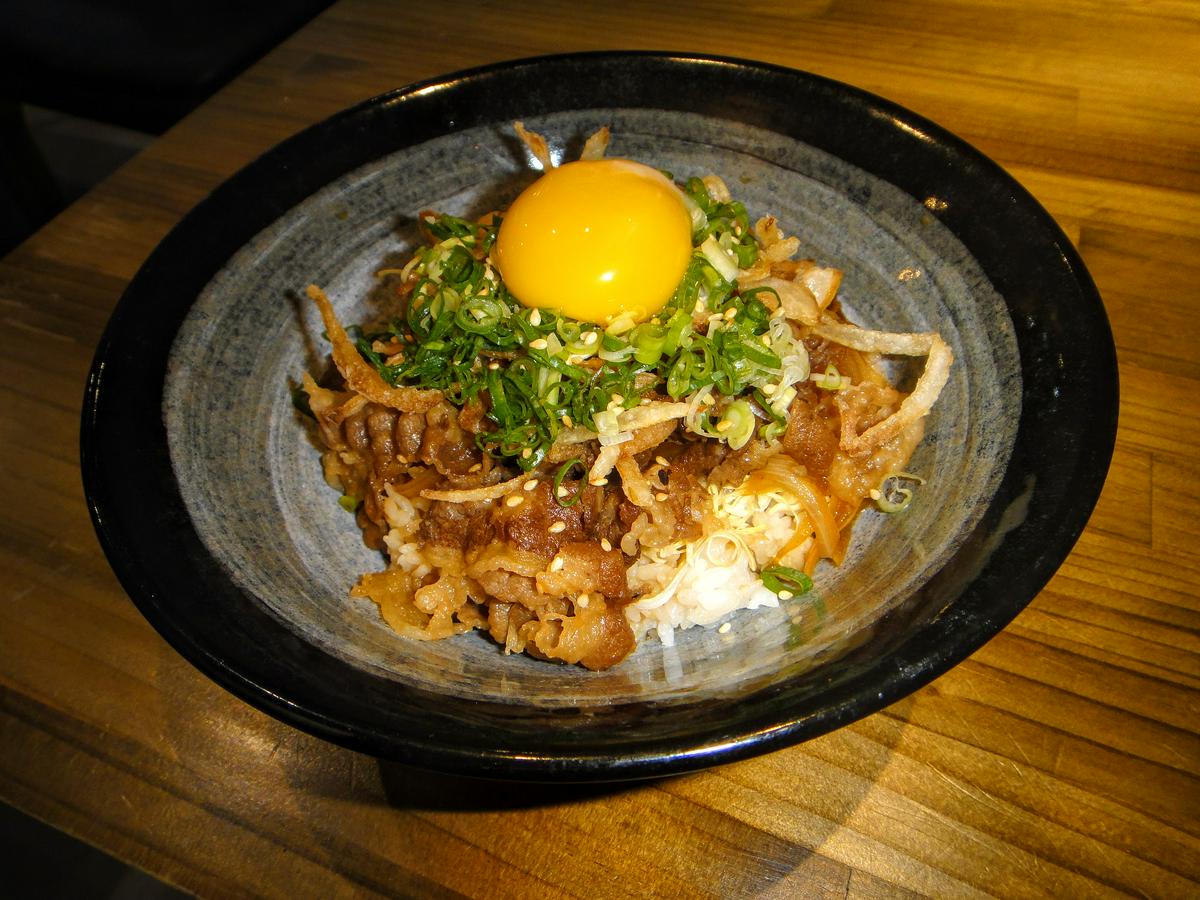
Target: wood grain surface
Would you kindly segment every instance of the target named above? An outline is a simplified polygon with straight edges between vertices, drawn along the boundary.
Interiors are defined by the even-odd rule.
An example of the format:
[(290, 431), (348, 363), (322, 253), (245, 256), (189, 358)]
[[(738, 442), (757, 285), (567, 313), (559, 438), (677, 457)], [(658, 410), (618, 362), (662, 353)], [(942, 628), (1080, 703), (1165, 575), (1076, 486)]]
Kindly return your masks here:
[[(747, 896), (751, 897), (1200, 895), (1200, 714), (1200, 553), (1197, 540), (1200, 439), (1200, 6), (1189, 0), (849, 2), (552, 3), (394, 4), (379, 0), (344, 0), (307, 26), (0, 263), (0, 798), (188, 891), (211, 897), (487, 896), (502, 897)], [(112, 576), (95, 539), (82, 498), (76, 442), (85, 374), (104, 323), (130, 277), (169, 228), (224, 177), (296, 130), (380, 91), (465, 66), (554, 51), (616, 48), (672, 49), (740, 55), (807, 69), (881, 94), (939, 122), (999, 161), (1050, 210), (1078, 246), (1102, 293), (1117, 339), (1122, 393), (1120, 427), (1111, 473), (1089, 526), (1058, 574), (1012, 626), (935, 683), (880, 713), (804, 745), (700, 774), (620, 787), (505, 786), (427, 775), (337, 748), (278, 723), (217, 688), (174, 653), (143, 620)]]

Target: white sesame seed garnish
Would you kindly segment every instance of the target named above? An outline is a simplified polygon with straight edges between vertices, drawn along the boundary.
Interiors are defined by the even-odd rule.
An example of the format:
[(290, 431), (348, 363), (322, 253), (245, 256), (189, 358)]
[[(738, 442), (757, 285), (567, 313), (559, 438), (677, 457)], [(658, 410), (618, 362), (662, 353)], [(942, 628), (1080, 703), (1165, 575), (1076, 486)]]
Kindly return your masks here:
[(537, 326), (541, 324), (541, 315), (539, 310), (535, 308), (531, 312), (529, 317), (530, 325)]
[(589, 346), (595, 343), (598, 339), (598, 333), (594, 331), (589, 331), (583, 335), (582, 341), (585, 346)]
[(538, 338), (530, 342), (528, 346), (532, 349), (537, 349), (539, 350), (548, 348), (548, 343), (546, 339), (542, 338)]
[(664, 467), (669, 467), (670, 465), (669, 461), (660, 455), (655, 457), (656, 463)]
[(725, 621), (718, 629), (719, 634), (726, 634), (730, 632), (731, 628), (731, 623)]
[(716, 424), (715, 429), (718, 432), (722, 433), (733, 427), (733, 423), (729, 420), (723, 419)]
[(794, 595), (792, 591), (786, 590), (781, 590), (778, 594), (778, 598), (781, 600), (787, 600), (791, 599)]
[(772, 384), (765, 384), (761, 389), (762, 393), (766, 396), (771, 396), (775, 393), (777, 389), (776, 385)]
[(551, 534), (557, 534), (563, 532), (567, 527), (565, 521), (557, 520), (549, 526), (548, 531)]
[(533, 478), (526, 481), (523, 485), (523, 490), (527, 491), (532, 491), (537, 487), (539, 482), (537, 478)]
[(488, 364), (488, 369), (494, 371), (500, 369), (500, 363), (493, 361)]
[(694, 314), (700, 314), (704, 312), (705, 306), (702, 300), (698, 299), (696, 302), (693, 310)]
[(505, 503), (507, 507), (514, 508), (520, 505), (524, 502), (524, 498), (519, 495), (511, 495), (505, 499)]
[(527, 447), (523, 449), (520, 455), (522, 459), (529, 459), (532, 455), (532, 449)]
[(600, 543), (602, 548), (606, 552), (611, 552), (612, 548), (611, 542), (607, 538), (603, 538)]
[(625, 399), (624, 396), (618, 393), (611, 394), (610, 405), (622, 405)]
[(558, 486), (556, 493), (559, 498), (564, 498), (570, 495), (570, 491), (567, 487), (563, 486)]
[(568, 414), (563, 414), (561, 418), (563, 425), (569, 428), (573, 426), (573, 421)]
[(705, 405), (713, 405), (716, 401), (712, 398), (711, 394), (705, 394), (702, 399), (702, 403)]
[(586, 608), (589, 604), (590, 598), (588, 594), (584, 593), (584, 594), (579, 595), (576, 602), (578, 607), (582, 608)]
[(725, 320), (732, 321), (736, 317), (737, 313), (736, 307), (731, 307), (725, 311), (724, 316)]
[(551, 562), (548, 569), (553, 573), (562, 569), (564, 565), (564, 559), (560, 556), (556, 556)]
[(597, 478), (595, 479), (590, 479), (589, 484), (599, 487), (605, 486), (608, 482), (608, 478)]
[(762, 334), (761, 337), (761, 341), (764, 346), (770, 347), (772, 342), (769, 334)]
[(664, 492), (659, 492), (654, 495), (656, 501), (660, 502), (664, 502), (668, 499), (668, 495)]

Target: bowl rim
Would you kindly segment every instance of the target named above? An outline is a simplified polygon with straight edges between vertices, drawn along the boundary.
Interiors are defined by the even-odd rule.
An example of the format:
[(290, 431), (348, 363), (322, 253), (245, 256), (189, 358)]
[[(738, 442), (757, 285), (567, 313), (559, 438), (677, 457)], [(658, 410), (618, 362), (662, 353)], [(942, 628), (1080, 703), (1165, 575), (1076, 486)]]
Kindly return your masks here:
[[(238, 697), (290, 724), (350, 748), (432, 769), (474, 775), (529, 779), (616, 780), (676, 773), (740, 759), (817, 736), (886, 706), (933, 680), (993, 637), (1042, 589), (1081, 534), (1104, 482), (1115, 441), (1118, 393), (1115, 346), (1099, 293), (1071, 242), (1041, 205), (997, 164), (943, 128), (884, 98), (807, 72), (735, 57), (651, 51), (598, 51), (514, 59), (431, 78), (369, 98), (286, 139), (231, 176), (186, 214), (149, 256), (120, 299), (98, 345), (84, 396), (80, 444), (85, 499), (101, 544), (117, 577), (147, 620), (192, 664)], [(401, 690), (407, 721), (429, 726), (406, 734), (340, 713), (334, 691), (295, 695), (281, 672), (261, 661), (230, 653), (179, 611), (182, 604), (239, 591), (200, 544), (174, 488), (161, 407), (170, 339), (207, 280), (252, 237), (314, 191), (370, 160), (380, 146), (402, 149), (451, 131), (514, 118), (478, 109), (478, 100), (521, 85), (532, 91), (527, 117), (572, 108), (660, 108), (668, 85), (687, 79), (693, 91), (712, 85), (730, 86), (703, 111), (687, 105), (671, 107), (764, 126), (847, 160), (919, 200), (936, 192), (920, 186), (940, 178), (977, 187), (995, 223), (955, 204), (940, 218), (972, 253), (986, 246), (986, 259), (975, 258), (1012, 314), (1022, 369), (1022, 410), (1012, 457), (988, 511), (964, 546), (987, 555), (966, 585), (953, 584), (964, 575), (949, 564), (922, 592), (947, 592), (947, 606), (886, 658), (833, 686), (821, 706), (789, 703), (785, 683), (762, 690), (736, 723), (649, 741), (561, 741), (539, 751), (492, 736), (474, 743), (454, 740), (453, 722), (433, 697)], [(327, 667), (328, 656), (288, 631), (285, 624), (244, 598), (244, 620), (226, 621), (230, 639), (263, 639), (305, 666)], [(1072, 300), (1050, 307), (1004, 286), (1033, 276), (999, 269), (992, 259), (1007, 243), (1025, 250), (1040, 279)], [(811, 141), (812, 122), (780, 116), (785, 91), (822, 109), (843, 110), (855, 126)], [(584, 103), (570, 94), (605, 76), (617, 103)], [(892, 136), (888, 152), (866, 166), (862, 157), (881, 134)], [(183, 598), (171, 566), (185, 568), (196, 583)], [(150, 541), (168, 541), (174, 558), (168, 563), (151, 552)], [(923, 161), (928, 180), (904, 171), (914, 158)], [(168, 310), (161, 307), (164, 291), (184, 283)], [(1027, 514), (1019, 523), (1003, 519), (1016, 504)], [(216, 227), (242, 212), (239, 229)], [(1026, 229), (1014, 235), (1000, 226), (1015, 220)], [(362, 145), (345, 149), (347, 135)]]

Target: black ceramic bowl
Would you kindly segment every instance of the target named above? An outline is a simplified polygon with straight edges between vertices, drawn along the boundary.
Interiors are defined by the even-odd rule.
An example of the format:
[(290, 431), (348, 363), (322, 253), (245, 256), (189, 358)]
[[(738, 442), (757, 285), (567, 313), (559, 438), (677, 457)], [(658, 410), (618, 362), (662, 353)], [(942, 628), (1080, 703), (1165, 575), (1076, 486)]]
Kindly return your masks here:
[[(1077, 540), (1102, 485), (1114, 440), (1117, 404), (1116, 357), (1100, 298), (1073, 248), (1045, 211), (995, 164), (935, 125), (882, 99), (803, 72), (730, 59), (646, 53), (603, 53), (524, 60), (456, 74), (371, 99), (288, 140), (230, 179), (183, 220), (150, 257), (119, 303), (98, 349), (86, 396), (82, 437), (84, 484), (100, 539), (118, 576), (146, 617), (187, 659), (228, 689), (284, 721), (359, 750), (434, 769), (519, 778), (619, 779), (682, 771), (749, 756), (818, 735), (883, 707), (932, 680), (994, 635), (1038, 592)], [(862, 515), (845, 565), (817, 569), (815, 598), (733, 616), (730, 633), (691, 628), (670, 648), (648, 638), (628, 660), (603, 674), (503, 654), (481, 634), (428, 644), (400, 639), (381, 622), (374, 606), (346, 597), (359, 573), (382, 568), (321, 478), (318, 456), (290, 405), (289, 388), (325, 351), (315, 313), (297, 297), (309, 281), (326, 286), (346, 322), (369, 317), (372, 273), (414, 246), (413, 216), (425, 207), (472, 215), (504, 204), (536, 175), (509, 126), (514, 118), (551, 137), (555, 152), (569, 157), (596, 126), (613, 127), (612, 155), (638, 158), (677, 176), (720, 174), (756, 216), (772, 211), (802, 242), (802, 254), (845, 270), (842, 303), (861, 324), (888, 330), (940, 330), (957, 360), (910, 468), (930, 477), (916, 504), (902, 516)]]

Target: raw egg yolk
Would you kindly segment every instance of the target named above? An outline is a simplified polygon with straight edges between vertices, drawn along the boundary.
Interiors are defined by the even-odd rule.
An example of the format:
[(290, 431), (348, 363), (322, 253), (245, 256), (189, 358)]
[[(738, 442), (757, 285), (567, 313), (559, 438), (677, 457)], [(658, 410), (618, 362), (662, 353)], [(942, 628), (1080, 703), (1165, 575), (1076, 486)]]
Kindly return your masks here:
[(691, 218), (678, 189), (656, 169), (633, 161), (615, 159), (571, 162), (549, 171), (520, 194), (504, 215), (496, 243), (496, 261), (509, 291), (526, 307), (552, 308), (571, 318), (604, 325), (626, 312), (637, 322), (652, 316), (670, 299), (683, 276), (692, 254)]

